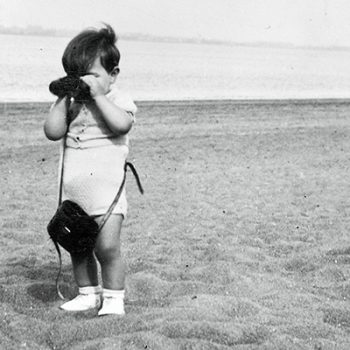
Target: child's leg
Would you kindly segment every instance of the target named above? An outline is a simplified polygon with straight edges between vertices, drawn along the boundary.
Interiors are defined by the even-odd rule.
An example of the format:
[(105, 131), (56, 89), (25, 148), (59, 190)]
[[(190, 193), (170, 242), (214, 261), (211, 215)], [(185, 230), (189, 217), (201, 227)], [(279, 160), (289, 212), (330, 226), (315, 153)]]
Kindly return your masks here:
[(77, 284), (79, 288), (79, 293), (77, 297), (67, 302), (60, 306), (61, 309), (68, 311), (83, 311), (98, 307), (100, 306), (101, 302), (101, 288), (98, 284), (97, 266), (95, 257), (92, 252), (89, 256), (71, 255), (74, 276)]
[(103, 285), (104, 288), (114, 290), (123, 290), (125, 281), (125, 266), (121, 256), (120, 241), (120, 236), (123, 219), (123, 215), (111, 215), (102, 229), (98, 236), (95, 248), (95, 254), (101, 265), (101, 270)]
[(104, 315), (111, 314), (124, 315), (124, 296), (125, 274), (125, 266), (121, 257), (120, 242), (120, 236), (123, 219), (123, 215), (111, 215), (99, 235), (95, 248), (95, 253), (101, 265), (101, 270), (103, 285), (103, 305), (99, 312), (99, 316)]
[(98, 286), (98, 273), (96, 260), (92, 252), (89, 256), (75, 254), (71, 254), (71, 257), (74, 277), (78, 287), (94, 286)]

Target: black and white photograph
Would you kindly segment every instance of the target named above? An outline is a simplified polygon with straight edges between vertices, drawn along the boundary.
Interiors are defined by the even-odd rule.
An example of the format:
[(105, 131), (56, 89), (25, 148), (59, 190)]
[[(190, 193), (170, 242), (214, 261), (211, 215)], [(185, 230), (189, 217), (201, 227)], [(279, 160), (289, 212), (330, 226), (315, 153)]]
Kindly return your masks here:
[(0, 0), (0, 321), (0, 350), (350, 350), (350, 2), (341, 0)]

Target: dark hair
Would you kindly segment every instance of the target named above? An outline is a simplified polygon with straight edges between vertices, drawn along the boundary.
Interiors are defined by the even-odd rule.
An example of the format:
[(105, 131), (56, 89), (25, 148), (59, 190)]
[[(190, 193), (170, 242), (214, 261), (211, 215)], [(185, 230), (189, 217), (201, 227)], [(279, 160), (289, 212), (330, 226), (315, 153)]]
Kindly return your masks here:
[(65, 71), (68, 75), (77, 76), (81, 76), (86, 74), (89, 68), (97, 57), (100, 57), (101, 61), (101, 65), (105, 68), (108, 73), (111, 73), (116, 66), (118, 66), (120, 58), (120, 53), (116, 45), (117, 37), (111, 25), (105, 24), (105, 28), (99, 29), (100, 30), (93, 28), (84, 30), (70, 41), (63, 54), (62, 63)]

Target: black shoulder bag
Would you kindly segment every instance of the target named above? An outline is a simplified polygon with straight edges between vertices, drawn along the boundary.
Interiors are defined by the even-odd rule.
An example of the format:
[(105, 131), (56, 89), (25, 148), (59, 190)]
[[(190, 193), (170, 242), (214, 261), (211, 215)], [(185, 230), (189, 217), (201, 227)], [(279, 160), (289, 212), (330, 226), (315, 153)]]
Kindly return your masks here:
[(49, 235), (53, 242), (58, 253), (59, 261), (59, 271), (56, 280), (56, 288), (58, 296), (62, 299), (64, 299), (59, 287), (59, 280), (62, 270), (62, 260), (60, 246), (70, 253), (77, 254), (87, 254), (92, 252), (94, 248), (98, 234), (101, 230), (110, 216), (120, 197), (126, 180), (127, 167), (129, 167), (133, 173), (140, 191), (143, 195), (143, 189), (138, 175), (135, 168), (130, 162), (126, 162), (124, 166), (124, 177), (116, 195), (112, 203), (99, 224), (90, 216), (76, 203), (70, 200), (66, 200), (62, 202), (62, 192), (64, 165), (65, 147), (65, 139), (64, 139), (61, 172), (60, 176), (59, 195), (58, 207), (56, 212), (48, 224), (47, 229)]

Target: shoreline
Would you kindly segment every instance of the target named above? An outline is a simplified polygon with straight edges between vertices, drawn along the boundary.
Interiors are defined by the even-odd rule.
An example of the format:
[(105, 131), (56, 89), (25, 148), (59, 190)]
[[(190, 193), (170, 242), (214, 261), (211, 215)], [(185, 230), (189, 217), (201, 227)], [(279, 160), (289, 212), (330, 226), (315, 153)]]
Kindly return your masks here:
[[(153, 104), (161, 105), (166, 104), (173, 104), (180, 105), (191, 104), (195, 105), (202, 104), (211, 104), (215, 103), (232, 104), (292, 104), (334, 104), (332, 103), (343, 104), (350, 103), (350, 97), (348, 98), (286, 98), (264, 99), (195, 99), (187, 99), (155, 100), (135, 100), (136, 104), (148, 105)], [(35, 106), (46, 105), (50, 105), (55, 101), (0, 101), (0, 106), (31, 105)]]

